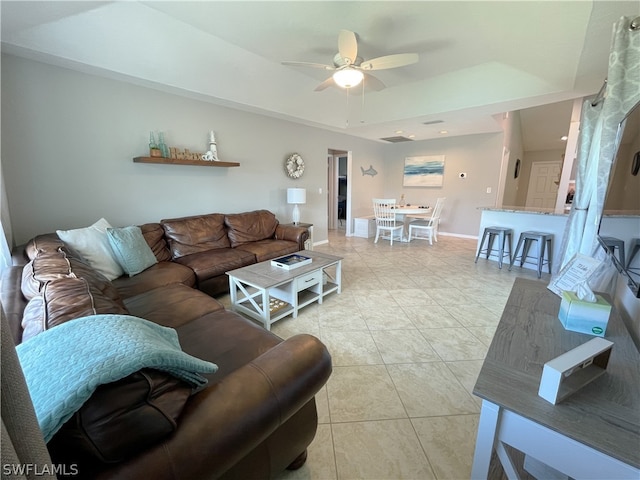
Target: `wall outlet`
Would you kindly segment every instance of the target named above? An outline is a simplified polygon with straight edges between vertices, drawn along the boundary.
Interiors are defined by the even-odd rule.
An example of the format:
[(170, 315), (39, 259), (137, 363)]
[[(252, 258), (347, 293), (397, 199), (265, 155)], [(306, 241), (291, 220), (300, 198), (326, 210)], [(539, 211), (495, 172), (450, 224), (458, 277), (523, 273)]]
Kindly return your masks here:
[(460, 179), (465, 179), (467, 178), (467, 174), (464, 172), (460, 172), (458, 175)]
[(487, 194), (491, 194), (492, 193), (492, 189), (491, 187), (487, 187), (486, 192)]

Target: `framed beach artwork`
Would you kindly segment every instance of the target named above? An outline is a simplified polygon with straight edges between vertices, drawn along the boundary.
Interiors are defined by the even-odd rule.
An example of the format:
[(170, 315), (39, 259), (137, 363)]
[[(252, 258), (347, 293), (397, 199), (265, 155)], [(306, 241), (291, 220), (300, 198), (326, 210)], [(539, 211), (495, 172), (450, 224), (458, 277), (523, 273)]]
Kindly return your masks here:
[(436, 155), (434, 156), (425, 156), (407, 157), (405, 158), (403, 186), (410, 187), (443, 187), (445, 155)]

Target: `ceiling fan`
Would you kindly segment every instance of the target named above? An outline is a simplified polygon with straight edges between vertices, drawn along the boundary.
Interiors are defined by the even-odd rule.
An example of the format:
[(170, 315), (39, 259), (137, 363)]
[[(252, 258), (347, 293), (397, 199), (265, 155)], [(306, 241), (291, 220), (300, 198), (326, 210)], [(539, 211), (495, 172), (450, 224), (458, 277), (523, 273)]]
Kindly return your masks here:
[(315, 91), (321, 91), (333, 85), (348, 89), (357, 86), (364, 80), (367, 86), (375, 90), (381, 90), (385, 87), (384, 83), (372, 75), (368, 73), (370, 71), (397, 68), (418, 62), (419, 56), (414, 53), (395, 54), (379, 57), (365, 61), (358, 55), (358, 46), (355, 33), (348, 30), (341, 30), (338, 39), (338, 52), (333, 59), (333, 65), (320, 64), (316, 63), (288, 61), (282, 62), (283, 65), (311, 67), (334, 71), (332, 75), (316, 87)]

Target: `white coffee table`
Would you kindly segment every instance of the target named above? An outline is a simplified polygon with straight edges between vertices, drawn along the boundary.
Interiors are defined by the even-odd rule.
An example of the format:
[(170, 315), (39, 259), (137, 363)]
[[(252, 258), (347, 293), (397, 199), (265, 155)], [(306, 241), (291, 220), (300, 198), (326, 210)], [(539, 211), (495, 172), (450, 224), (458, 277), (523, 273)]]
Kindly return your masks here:
[[(333, 292), (341, 293), (341, 257), (313, 251), (305, 250), (298, 253), (313, 259), (311, 263), (291, 270), (282, 269), (271, 265), (270, 260), (226, 272), (229, 277), (231, 304), (232, 311), (242, 313), (263, 323), (265, 329), (269, 331), (272, 323), (291, 314), (296, 318), (300, 308), (315, 302), (322, 303), (324, 297)], [(269, 307), (271, 297), (285, 303), (284, 306), (272, 312)]]

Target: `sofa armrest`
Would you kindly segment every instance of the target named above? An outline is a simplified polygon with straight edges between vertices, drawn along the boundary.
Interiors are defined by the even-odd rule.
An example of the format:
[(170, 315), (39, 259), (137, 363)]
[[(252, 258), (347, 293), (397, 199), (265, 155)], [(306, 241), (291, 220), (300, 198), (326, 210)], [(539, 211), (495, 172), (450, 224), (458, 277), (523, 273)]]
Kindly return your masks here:
[(27, 303), (21, 289), (22, 275), (22, 267), (12, 266), (3, 270), (0, 279), (0, 305), (7, 319), (14, 342), (17, 346), (22, 340), (22, 327), (21, 325), (23, 313)]
[(179, 421), (178, 429), (171, 438), (133, 459), (103, 473), (98, 478), (136, 479), (143, 478), (168, 479), (196, 478), (201, 479), (217, 478), (248, 454), (311, 400), (328, 379), (332, 369), (330, 356), (325, 346), (317, 338), (302, 333), (284, 341), (227, 376), (219, 383), (211, 386), (193, 396), (188, 402)]
[(276, 228), (275, 237), (276, 239), (281, 240), (293, 241), (298, 243), (300, 250), (305, 250), (305, 243), (309, 238), (309, 233), (307, 228), (293, 225), (287, 225), (279, 224)]

